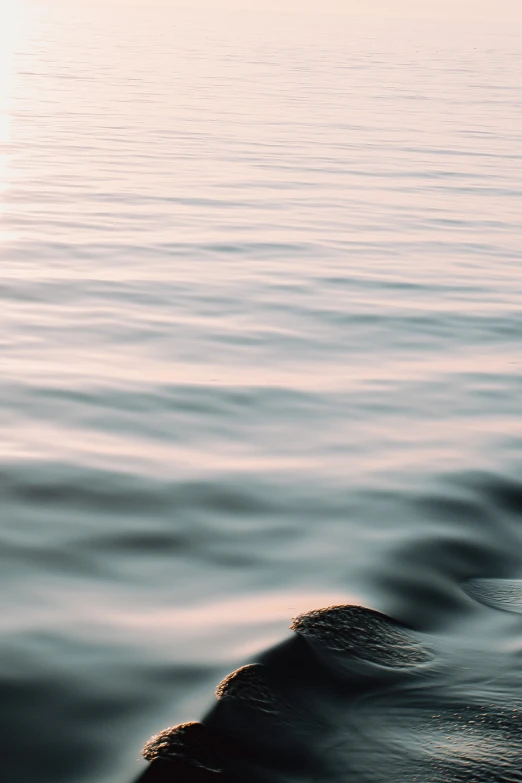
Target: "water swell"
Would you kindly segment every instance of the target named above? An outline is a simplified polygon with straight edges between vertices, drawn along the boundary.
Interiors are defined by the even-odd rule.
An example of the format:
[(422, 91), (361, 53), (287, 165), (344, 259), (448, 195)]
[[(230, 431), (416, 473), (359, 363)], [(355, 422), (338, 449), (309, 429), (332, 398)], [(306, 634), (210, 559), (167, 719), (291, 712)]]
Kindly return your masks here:
[[(520, 538), (522, 418), (519, 351), (520, 61), (516, 38), (471, 28), (264, 13), (194, 12), (150, 5), (27, 3), (0, 3), (0, 111), (2, 335), (0, 586), (2, 590), (0, 690), (6, 710), (1, 725), (2, 778), (28, 783), (126, 783), (136, 776), (142, 739), (167, 725), (201, 719), (217, 682), (248, 663), (262, 665), (296, 710), (282, 732), (265, 723), (267, 754), (294, 740), (320, 779), (339, 780), (347, 767), (356, 779), (439, 780), (505, 780), (518, 777), (518, 719), (507, 720), (518, 699)], [(354, 678), (342, 655), (317, 666), (304, 636), (287, 631), (290, 618), (316, 607), (363, 604), (414, 630), (436, 657), (412, 678), (379, 669), (379, 693), (362, 649)], [(256, 693), (258, 669), (249, 669), (219, 689), (231, 725), (242, 676)], [(292, 759), (274, 765), (270, 782), (291, 779)], [(254, 781), (258, 768), (250, 761), (243, 776)]]

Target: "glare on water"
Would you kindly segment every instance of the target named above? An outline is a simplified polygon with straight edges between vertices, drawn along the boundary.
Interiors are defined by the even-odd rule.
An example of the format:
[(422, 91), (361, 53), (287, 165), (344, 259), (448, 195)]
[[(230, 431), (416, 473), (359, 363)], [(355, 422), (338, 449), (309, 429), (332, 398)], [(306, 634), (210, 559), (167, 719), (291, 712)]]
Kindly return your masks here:
[[(322, 16), (182, 10), (175, 3), (71, 0), (0, 0), (0, 449), (0, 596), (9, 606), (1, 612), (0, 697), (6, 717), (0, 732), (12, 756), (1, 754), (4, 779), (28, 783), (129, 783), (143, 739), (168, 722), (198, 718), (218, 680), (262, 647), (285, 636), (292, 615), (328, 602), (360, 601), (441, 626), (464, 602), (459, 579), (520, 578), (522, 437), (520, 221), (522, 49), (514, 31)], [(498, 645), (518, 644), (518, 614), (510, 626), (499, 625)], [(492, 634), (476, 623), (470, 641), (479, 652)], [(27, 754), (27, 715), (39, 718)]]

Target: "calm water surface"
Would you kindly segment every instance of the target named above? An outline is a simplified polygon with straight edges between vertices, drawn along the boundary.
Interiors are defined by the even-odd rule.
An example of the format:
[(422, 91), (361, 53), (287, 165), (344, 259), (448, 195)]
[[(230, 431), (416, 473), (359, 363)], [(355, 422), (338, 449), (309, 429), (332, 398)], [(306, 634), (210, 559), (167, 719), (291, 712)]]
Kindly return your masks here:
[(126, 783), (142, 768), (137, 760), (143, 740), (165, 724), (198, 717), (219, 677), (286, 634), (289, 619), (297, 612), (336, 601), (361, 601), (431, 627), (450, 628), (462, 602), (457, 582), (465, 576), (522, 576), (522, 275), (520, 270), (522, 173), (522, 36), (514, 30), (312, 16), (222, 14), (140, 6), (12, 1), (0, 5), (0, 63), (1, 525), (0, 529), (2, 760), (4, 780), (20, 783)]

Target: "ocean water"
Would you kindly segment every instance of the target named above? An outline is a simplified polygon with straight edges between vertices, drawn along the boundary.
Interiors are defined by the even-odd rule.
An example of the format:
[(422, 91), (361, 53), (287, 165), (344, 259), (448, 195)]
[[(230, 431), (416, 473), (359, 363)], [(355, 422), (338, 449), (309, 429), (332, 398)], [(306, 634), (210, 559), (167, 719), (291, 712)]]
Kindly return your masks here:
[[(1, 380), (0, 670), (2, 777), (7, 783), (128, 783), (141, 771), (140, 750), (147, 737), (167, 724), (200, 717), (219, 678), (286, 636), (292, 615), (333, 603), (364, 603), (431, 632), (450, 634), (471, 605), (459, 585), (466, 578), (522, 577), (522, 199), (522, 63), (520, 30), (502, 27), (296, 14), (197, 11), (158, 5), (88, 4), (6, 0), (0, 6), (0, 210)], [(522, 622), (517, 616), (496, 638), (509, 650), (522, 639)], [(489, 647), (487, 622), (472, 644)]]

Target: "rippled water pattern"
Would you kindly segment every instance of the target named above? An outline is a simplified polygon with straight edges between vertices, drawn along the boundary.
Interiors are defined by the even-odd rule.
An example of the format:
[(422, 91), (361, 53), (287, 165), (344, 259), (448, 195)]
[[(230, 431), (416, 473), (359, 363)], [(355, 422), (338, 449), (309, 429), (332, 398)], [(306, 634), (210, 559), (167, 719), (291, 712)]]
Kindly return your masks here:
[(0, 562), (2, 658), (0, 678), (3, 779), (20, 783), (127, 783), (141, 768), (137, 760), (143, 739), (166, 724), (198, 716), (214, 683), (256, 651), (283, 637), (293, 614), (334, 601), (363, 600), (407, 619), (456, 611), (458, 578), (521, 575), (522, 353), (521, 197), (522, 193), (522, 61), (519, 31), (303, 15), (191, 12), (145, 4), (140, 7), (7, 0), (0, 8), (0, 205), (2, 425)]

